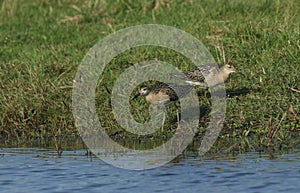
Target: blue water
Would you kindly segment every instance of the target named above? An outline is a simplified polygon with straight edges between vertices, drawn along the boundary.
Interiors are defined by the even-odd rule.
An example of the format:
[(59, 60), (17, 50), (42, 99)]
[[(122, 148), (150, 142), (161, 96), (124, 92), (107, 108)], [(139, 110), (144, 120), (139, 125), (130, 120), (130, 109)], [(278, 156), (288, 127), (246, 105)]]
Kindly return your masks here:
[(269, 154), (247, 153), (234, 156), (225, 156), (199, 158), (192, 152), (178, 158), (164, 166), (149, 170), (135, 171), (120, 169), (110, 165), (95, 157), (91, 157), (85, 156), (85, 150), (67, 151), (63, 152), (62, 157), (57, 157), (55, 151), (50, 149), (30, 148), (2, 148), (0, 151), (0, 192), (10, 193), (11, 192), (43, 192), (47, 193), (52, 192), (223, 192), (293, 192), (300, 192), (300, 151), (296, 151), (283, 154), (274, 154), (271, 158)]

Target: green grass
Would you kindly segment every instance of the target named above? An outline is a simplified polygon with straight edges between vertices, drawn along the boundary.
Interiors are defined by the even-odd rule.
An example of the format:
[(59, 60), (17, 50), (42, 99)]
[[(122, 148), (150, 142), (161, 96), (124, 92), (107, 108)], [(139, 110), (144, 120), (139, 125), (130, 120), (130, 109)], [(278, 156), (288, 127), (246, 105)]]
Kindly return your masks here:
[[(228, 92), (226, 122), (219, 138), (214, 147), (216, 150), (235, 151), (258, 150), (266, 148), (277, 149), (295, 147), (299, 144), (300, 134), (300, 94), (289, 89), (291, 88), (300, 89), (300, 2), (296, 0), (287, 1), (273, 0), (235, 0), (231, 1), (223, 0), (185, 1), (165, 0), (156, 7), (154, 1), (108, 0), (63, 1), (37, 0), (1, 0), (0, 5), (0, 132), (3, 144), (16, 139), (21, 143), (29, 139), (43, 140), (53, 137), (59, 128), (64, 136), (78, 136), (71, 109), (72, 86), (76, 71), (82, 59), (89, 49), (100, 40), (113, 32), (133, 25), (154, 23), (177, 27), (197, 37), (210, 51), (218, 63), (231, 62), (246, 75), (247, 79), (234, 74), (225, 84)], [(99, 119), (107, 129), (108, 134), (117, 139), (127, 140), (132, 138), (147, 141), (155, 139), (168, 139), (176, 127), (175, 107), (168, 108), (170, 115), (166, 121), (168, 129), (163, 133), (157, 132), (150, 136), (141, 137), (129, 134), (119, 127), (113, 118), (110, 105), (110, 92), (117, 77), (128, 67), (138, 62), (156, 58), (171, 63), (182, 70), (190, 69), (193, 65), (189, 60), (172, 50), (150, 47), (134, 48), (122, 54), (111, 62), (99, 80), (96, 103)], [(148, 120), (147, 106), (144, 100), (131, 101), (132, 106), (131, 110), (137, 119), (142, 122)], [(209, 115), (207, 111), (200, 119), (199, 138), (204, 134)], [(210, 109), (207, 99), (200, 97), (201, 109)], [(295, 115), (290, 109), (292, 105)], [(204, 94), (200, 89), (198, 94)], [(201, 140), (195, 140), (196, 145)]]

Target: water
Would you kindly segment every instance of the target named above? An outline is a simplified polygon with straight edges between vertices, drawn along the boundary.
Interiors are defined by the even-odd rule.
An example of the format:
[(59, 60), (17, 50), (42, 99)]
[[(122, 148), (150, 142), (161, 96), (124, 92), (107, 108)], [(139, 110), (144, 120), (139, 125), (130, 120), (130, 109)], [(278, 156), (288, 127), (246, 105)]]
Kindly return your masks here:
[(57, 157), (55, 151), (50, 149), (32, 148), (2, 148), (0, 151), (0, 192), (10, 193), (11, 192), (43, 192), (47, 193), (52, 192), (223, 192), (293, 192), (299, 192), (300, 186), (300, 150), (284, 154), (275, 154), (271, 156), (268, 154), (248, 153), (235, 156), (224, 156), (199, 158), (193, 153), (188, 153), (161, 167), (149, 170), (135, 171), (120, 169), (107, 164), (96, 157), (89, 157), (85, 156), (85, 150), (65, 151), (62, 157)]

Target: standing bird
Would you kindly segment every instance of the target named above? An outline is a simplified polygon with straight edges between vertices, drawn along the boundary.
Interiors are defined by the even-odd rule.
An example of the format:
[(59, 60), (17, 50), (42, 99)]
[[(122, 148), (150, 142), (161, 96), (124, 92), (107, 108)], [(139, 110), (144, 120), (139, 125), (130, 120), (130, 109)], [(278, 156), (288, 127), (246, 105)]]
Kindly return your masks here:
[(232, 65), (228, 64), (225, 65), (220, 68), (217, 64), (213, 63), (209, 64), (205, 65), (199, 66), (196, 68), (182, 73), (178, 73), (170, 74), (175, 77), (183, 80), (187, 83), (193, 86), (198, 86), (202, 88), (206, 88), (215, 86), (226, 81), (231, 73), (238, 73), (244, 76), (245, 76)]
[[(157, 105), (159, 108), (170, 104), (175, 102), (180, 98), (186, 96), (193, 88), (192, 86), (188, 85), (179, 85), (172, 83), (168, 83), (158, 82), (156, 83), (150, 87), (146, 86), (142, 86), (134, 97), (134, 99), (138, 97), (139, 96), (144, 96), (147, 102), (151, 104)], [(164, 109), (164, 115), (162, 125), (162, 131), (165, 120), (165, 115), (166, 113)], [(179, 118), (178, 109), (177, 111), (177, 120), (179, 124)]]

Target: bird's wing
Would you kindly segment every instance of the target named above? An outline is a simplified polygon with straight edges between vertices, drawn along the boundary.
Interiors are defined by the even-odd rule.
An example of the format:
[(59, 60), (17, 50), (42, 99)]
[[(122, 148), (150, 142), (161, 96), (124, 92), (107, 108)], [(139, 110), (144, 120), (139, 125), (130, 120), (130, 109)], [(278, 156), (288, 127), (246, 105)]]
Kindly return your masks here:
[(219, 69), (218, 64), (212, 63), (203, 65), (197, 67), (201, 73), (204, 80), (205, 79), (204, 77), (210, 76), (212, 75), (216, 75), (214, 74), (218, 73), (219, 70), (217, 69)]
[(150, 92), (154, 93), (152, 94), (157, 94), (163, 90), (166, 90), (164, 89), (168, 88), (168, 84), (167, 84), (163, 82), (156, 82), (155, 84), (150, 87)]
[(198, 68), (188, 71), (185, 73), (187, 78), (186, 79), (188, 80), (200, 82), (204, 82), (205, 81), (205, 77), (203, 75), (203, 70), (205, 69), (201, 69)]
[(166, 83), (169, 85), (168, 89), (166, 89), (167, 94), (170, 96), (170, 100), (173, 101), (178, 100), (178, 97), (183, 97), (187, 95), (193, 88), (192, 86), (188, 85), (179, 85), (172, 83)]

